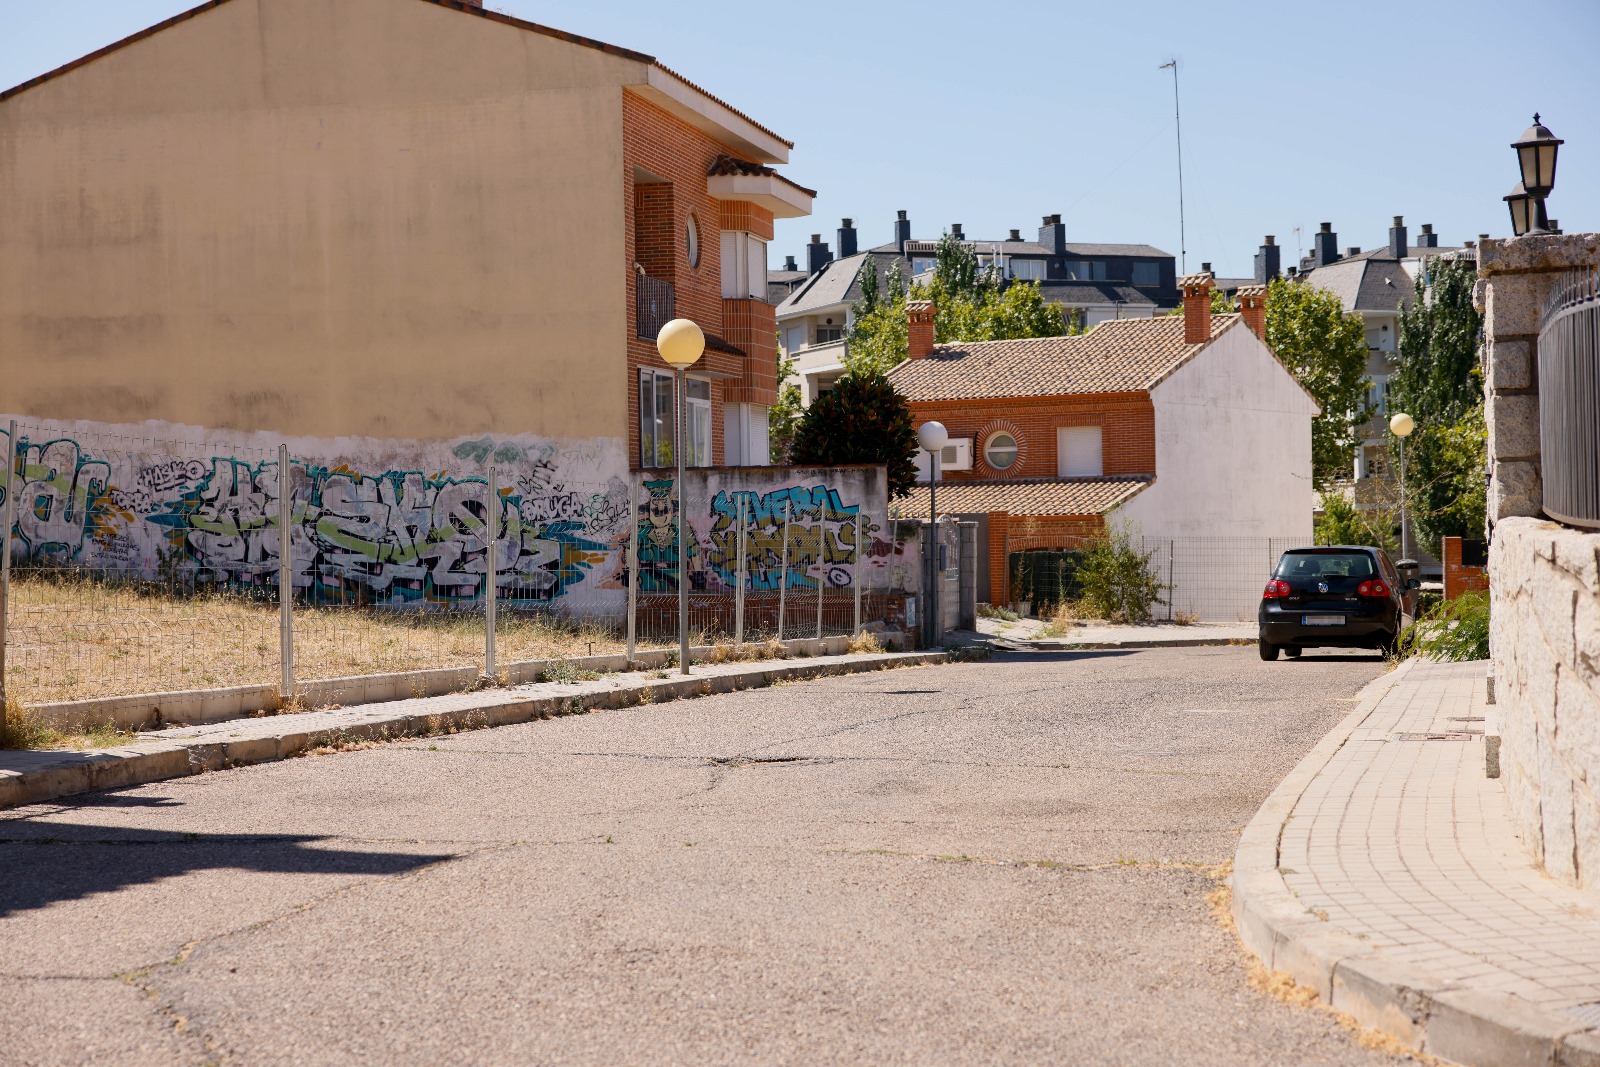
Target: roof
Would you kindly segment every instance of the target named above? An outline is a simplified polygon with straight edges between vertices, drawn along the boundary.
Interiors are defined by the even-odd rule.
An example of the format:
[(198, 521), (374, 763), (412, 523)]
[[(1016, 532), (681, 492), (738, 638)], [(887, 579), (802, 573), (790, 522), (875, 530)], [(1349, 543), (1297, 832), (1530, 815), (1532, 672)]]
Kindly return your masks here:
[(817, 196), (817, 191), (800, 185), (768, 166), (724, 154), (718, 156), (707, 171), (708, 177), (722, 175), (761, 176), (774, 178), (812, 197)]
[(926, 358), (901, 362), (887, 377), (908, 401), (1075, 395), (1149, 391), (1204, 348), (1209, 341), (1242, 319), (1241, 315), (1211, 315), (1211, 333), (1205, 342), (1185, 344), (1183, 315), (1104, 321), (1082, 335), (937, 345)]
[[(650, 55), (532, 22), (480, 7), (470, 6), (457, 0), (420, 0), (441, 7), (497, 22), (652, 66), (738, 117), (768, 136), (792, 149), (794, 144), (660, 62)], [(227, 0), (207, 0), (199, 5), (27, 81), (0, 92), (0, 102), (75, 69), (231, 1)]]
[[(1068, 242), (1065, 247), (1065, 256), (1116, 256), (1173, 258), (1170, 253), (1145, 244), (1111, 244)], [(1000, 246), (1001, 253), (1033, 256), (1052, 256), (1056, 254), (1052, 249), (1032, 241), (1013, 241), (1006, 239), (977, 239), (967, 238), (961, 244), (980, 253), (987, 253), (995, 246)], [(876, 253), (899, 253), (899, 246), (896, 241), (868, 249)], [(931, 248), (939, 243), (937, 239), (913, 239), (913, 243), (924, 244)]]
[(1048, 301), (1070, 306), (1085, 306), (1109, 304), (1146, 305), (1154, 307), (1157, 302), (1139, 290), (1129, 285), (1110, 281), (1044, 280), (1039, 282), (1041, 295)]
[[(1150, 478), (1104, 478), (1100, 479), (1062, 479), (1015, 481), (939, 481), (936, 502), (941, 513), (956, 514), (1004, 511), (1016, 516), (1084, 516), (1101, 515), (1129, 499), (1152, 483)], [(912, 489), (909, 495), (891, 502), (905, 516), (928, 515), (930, 505), (928, 488), (924, 483)]]
[(1400, 306), (1409, 306), (1413, 295), (1413, 280), (1400, 262), (1391, 258), (1352, 257), (1313, 270), (1301, 276), (1305, 283), (1332, 292), (1340, 301), (1346, 311), (1393, 312)]
[(859, 297), (859, 286), (855, 284), (861, 265), (870, 253), (859, 253), (853, 256), (829, 262), (778, 306), (776, 313), (779, 317), (818, 309), (843, 303), (850, 303)]

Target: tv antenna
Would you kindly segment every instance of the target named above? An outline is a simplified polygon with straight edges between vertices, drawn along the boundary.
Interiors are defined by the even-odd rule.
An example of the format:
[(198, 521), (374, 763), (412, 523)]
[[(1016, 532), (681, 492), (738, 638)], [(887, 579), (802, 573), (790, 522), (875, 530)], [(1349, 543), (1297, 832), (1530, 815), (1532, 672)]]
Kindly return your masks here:
[(1175, 57), (1162, 65), (1158, 69), (1171, 69), (1173, 74), (1176, 131), (1177, 131), (1178, 178), (1180, 201), (1180, 274), (1186, 274), (1186, 233), (1184, 207), (1181, 137), (1181, 110), (1179, 100), (1178, 71), (1178, 62)]

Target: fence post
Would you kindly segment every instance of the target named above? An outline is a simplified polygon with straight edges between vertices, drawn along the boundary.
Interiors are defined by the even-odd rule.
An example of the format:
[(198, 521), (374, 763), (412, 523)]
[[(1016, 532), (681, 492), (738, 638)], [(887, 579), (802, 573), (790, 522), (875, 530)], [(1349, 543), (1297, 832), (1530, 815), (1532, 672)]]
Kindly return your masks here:
[(827, 576), (827, 567), (823, 546), (826, 536), (825, 524), (826, 510), (825, 505), (819, 505), (816, 529), (819, 538), (817, 562), (818, 576), (818, 594), (816, 639), (820, 642), (823, 636), (823, 615)]
[(6, 690), (6, 649), (9, 612), (9, 592), (13, 528), (15, 524), (15, 482), (17, 422), (13, 420), (9, 422), (6, 452), (3, 523), (0, 527), (0, 728), (5, 724), (7, 701)]
[(492, 683), (497, 673), (496, 651), (497, 631), (497, 606), (498, 586), (497, 545), (501, 503), (498, 490), (497, 469), (491, 465), (487, 472), (487, 485), (485, 531), (486, 548), (485, 567), (485, 617), (486, 621), (485, 676)]
[(279, 558), (278, 591), (280, 606), (280, 701), (286, 705), (294, 699), (293, 601), (292, 510), (292, 477), (289, 452), (286, 444), (280, 444), (278, 457), (279, 527)]
[(861, 616), (862, 608), (862, 571), (861, 566), (864, 553), (863, 536), (863, 513), (858, 509), (856, 516), (855, 549), (852, 577), (852, 583), (854, 594), (854, 603), (852, 635), (859, 637), (862, 626)]
[(748, 507), (747, 496), (740, 494), (737, 504), (737, 514), (738, 528), (736, 545), (735, 594), (735, 649), (742, 647), (744, 639), (745, 588), (747, 580), (747, 557), (746, 530)]
[(785, 501), (785, 508), (780, 575), (780, 596), (777, 629), (777, 641), (783, 641), (786, 609), (786, 597), (788, 580), (788, 557), (790, 522), (791, 506), (789, 501)]
[(1175, 617), (1175, 539), (1169, 539), (1169, 573), (1168, 592), (1169, 622), (1174, 621)]
[(638, 480), (630, 474), (629, 491), (629, 515), (626, 528), (627, 545), (625, 551), (627, 582), (627, 656), (628, 666), (631, 670), (636, 652), (637, 626), (637, 605), (640, 576), (638, 569)]

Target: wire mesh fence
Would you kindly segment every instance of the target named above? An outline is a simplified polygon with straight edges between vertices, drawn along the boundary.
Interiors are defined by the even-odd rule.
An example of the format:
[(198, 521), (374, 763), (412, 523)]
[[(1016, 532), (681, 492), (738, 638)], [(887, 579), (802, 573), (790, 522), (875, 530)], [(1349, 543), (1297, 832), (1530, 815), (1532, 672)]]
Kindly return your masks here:
[(0, 694), (25, 706), (244, 686), (271, 687), (283, 702), (314, 681), (322, 701), (359, 698), (366, 677), (445, 668), (496, 678), (504, 665), (676, 646), (680, 569), (686, 578), (690, 645), (847, 635), (866, 627), (903, 624), (912, 525), (832, 503), (774, 511), (751, 493), (732, 493), (733, 512), (686, 531), (687, 566), (679, 568), (677, 517), (681, 502), (659, 482), (616, 478), (605, 484), (545, 483), (512, 466), (468, 462), (422, 471), (369, 471), (255, 442), (123, 438), (91, 425), (0, 425), (7, 462), (0, 479), (4, 553), (0, 553)]

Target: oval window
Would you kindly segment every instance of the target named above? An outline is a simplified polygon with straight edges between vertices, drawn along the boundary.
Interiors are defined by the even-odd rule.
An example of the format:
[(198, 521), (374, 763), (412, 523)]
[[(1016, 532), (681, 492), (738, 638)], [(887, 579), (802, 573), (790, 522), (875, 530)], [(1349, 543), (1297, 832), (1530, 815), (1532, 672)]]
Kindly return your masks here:
[(1006, 470), (1014, 464), (1017, 458), (1018, 446), (1014, 437), (1008, 433), (1000, 432), (991, 435), (986, 442), (984, 454), (985, 460), (990, 467), (998, 471)]
[(700, 256), (700, 240), (696, 216), (691, 214), (687, 216), (686, 229), (686, 248), (689, 265), (694, 268), (698, 267)]

